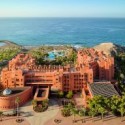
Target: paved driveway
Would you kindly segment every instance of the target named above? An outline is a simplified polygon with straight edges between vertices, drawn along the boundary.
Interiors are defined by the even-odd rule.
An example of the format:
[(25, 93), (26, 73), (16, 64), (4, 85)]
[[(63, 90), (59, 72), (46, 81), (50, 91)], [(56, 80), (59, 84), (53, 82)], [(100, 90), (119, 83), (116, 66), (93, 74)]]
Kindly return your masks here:
[(45, 122), (51, 119), (55, 116), (56, 116), (59, 110), (59, 107), (57, 101), (53, 99), (50, 99), (49, 102), (49, 107), (47, 111), (40, 113), (38, 113), (34, 112), (32, 106), (31, 107), (31, 102), (29, 102), (29, 104), (24, 105), (26, 106), (21, 107), (20, 111), (24, 112), (23, 115), (28, 122), (30, 122), (31, 125), (44, 125)]

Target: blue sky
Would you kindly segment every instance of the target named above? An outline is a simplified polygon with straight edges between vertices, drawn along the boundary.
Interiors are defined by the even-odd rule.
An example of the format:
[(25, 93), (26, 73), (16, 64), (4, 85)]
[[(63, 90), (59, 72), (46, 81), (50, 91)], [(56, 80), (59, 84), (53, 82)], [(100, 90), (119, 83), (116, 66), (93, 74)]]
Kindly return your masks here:
[(125, 0), (0, 0), (0, 17), (125, 17)]

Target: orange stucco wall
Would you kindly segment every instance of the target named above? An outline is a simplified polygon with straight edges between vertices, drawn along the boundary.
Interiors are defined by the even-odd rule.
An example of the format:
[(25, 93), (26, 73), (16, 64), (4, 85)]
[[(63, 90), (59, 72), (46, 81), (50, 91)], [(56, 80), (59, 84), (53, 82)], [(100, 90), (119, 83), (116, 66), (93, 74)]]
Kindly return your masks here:
[(89, 65), (92, 68), (93, 72), (93, 79), (105, 80), (112, 81), (114, 78), (114, 57), (111, 57), (103, 53), (104, 52), (97, 51), (92, 48), (88, 49), (83, 50), (85, 51), (81, 50), (83, 51), (78, 51), (78, 56), (77, 61), (79, 66), (85, 66)]
[(74, 90), (78, 90), (83, 88), (84, 84), (91, 83), (93, 83), (94, 79), (111, 81), (114, 77), (114, 58), (106, 55), (102, 52), (95, 51), (94, 49), (86, 49), (82, 50), (79, 50), (77, 56), (77, 62), (76, 66), (72, 67), (70, 65), (64, 66), (53, 66), (39, 65), (39, 66), (35, 64), (35, 60), (31, 55), (27, 54), (20, 54), (18, 55), (13, 59), (9, 62), (8, 68), (4, 68), (1, 73), (1, 78), (2, 84), (5, 88), (8, 87), (13, 87), (17, 86), (22, 87), (24, 86), (37, 84), (38, 85), (42, 85), (46, 84), (47, 85), (51, 85), (51, 88), (65, 91)]
[[(31, 87), (37, 86), (37, 87), (41, 86), (46, 85), (50, 87), (51, 85), (51, 89), (55, 89), (64, 91), (68, 91), (71, 90), (76, 91), (84, 89), (87, 91), (87, 84), (93, 83), (93, 81), (97, 79), (99, 80), (103, 80), (112, 81), (114, 78), (114, 58), (107, 55), (102, 52), (94, 50), (95, 49), (90, 48), (90, 49), (79, 50), (77, 54), (77, 61), (75, 66), (73, 67), (69, 65), (63, 66), (56, 66), (48, 65), (50, 66), (44, 65), (36, 65), (35, 60), (31, 55), (27, 54), (19, 54), (14, 58), (10, 61), (8, 67), (2, 69), (1, 76), (1, 83), (4, 88), (9, 87), (11, 88), (18, 87), (33, 86)], [(9, 100), (14, 100), (15, 96), (11, 96), (13, 97), (0, 97), (0, 102), (3, 101), (4, 107), (9, 107), (7, 106), (13, 107), (14, 105), (15, 104), (11, 104)], [(6, 99), (8, 103), (6, 105)], [(22, 99), (23, 100), (22, 96), (20, 95)]]
[(31, 97), (32, 92), (32, 88), (30, 87), (27, 88), (23, 91), (17, 94), (6, 96), (1, 96), (0, 99), (0, 110), (6, 110), (14, 108), (16, 108), (15, 100), (17, 96), (18, 97), (20, 98), (20, 102), (19, 105), (22, 105), (28, 101)]

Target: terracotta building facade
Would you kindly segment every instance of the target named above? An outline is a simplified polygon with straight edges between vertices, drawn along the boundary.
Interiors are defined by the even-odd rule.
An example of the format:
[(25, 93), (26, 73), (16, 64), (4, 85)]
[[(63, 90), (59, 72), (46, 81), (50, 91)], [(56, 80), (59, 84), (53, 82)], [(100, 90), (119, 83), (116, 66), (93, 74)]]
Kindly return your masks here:
[(35, 61), (37, 61), (31, 55), (27, 54), (22, 54), (24, 53), (19, 54), (9, 62), (8, 67), (2, 69), (1, 75), (1, 79), (2, 85), (5, 88), (10, 87), (8, 88), (21, 87), (30, 86), (34, 92), (37, 88), (43, 87), (47, 87), (52, 90), (56, 90), (67, 91), (71, 90), (74, 91), (78, 91), (84, 89), (82, 88), (87, 89), (87, 84), (91, 84), (92, 83), (96, 80), (101, 80), (112, 81), (114, 78), (114, 58), (104, 54), (103, 52), (97, 51), (91, 48), (89, 49), (80, 50), (77, 52), (77, 56), (76, 65), (74, 66), (69, 65), (63, 66), (57, 65), (59, 66), (49, 65), (36, 65)]
[[(24, 104), (30, 99), (32, 98), (32, 88), (30, 87), (24, 87), (22, 91), (20, 93), (8, 95), (9, 96), (0, 96), (0, 110), (6, 110), (14, 108), (16, 108), (16, 104), (15, 101), (17, 97), (19, 97), (21, 101), (19, 103), (20, 106)], [(14, 89), (16, 88), (12, 88), (12, 90)], [(20, 89), (21, 91), (21, 88)]]
[(37, 86), (44, 85), (50, 85), (52, 89), (56, 89), (66, 91), (72, 90), (76, 91), (82, 88), (87, 84), (85, 83), (93, 83), (94, 80), (101, 80), (112, 81), (114, 78), (114, 58), (106, 55), (102, 52), (99, 52), (93, 49), (86, 49), (78, 51), (77, 58), (77, 64), (73, 67), (69, 65), (65, 66), (56, 66), (48, 65), (50, 66), (44, 65), (36, 65), (35, 60), (31, 55), (27, 54), (20, 54), (18, 55), (10, 61), (8, 67), (3, 69), (1, 73), (1, 78), (2, 84), (5, 88), (8, 87), (13, 87), (17, 86), (22, 87), (32, 85), (39, 85)]

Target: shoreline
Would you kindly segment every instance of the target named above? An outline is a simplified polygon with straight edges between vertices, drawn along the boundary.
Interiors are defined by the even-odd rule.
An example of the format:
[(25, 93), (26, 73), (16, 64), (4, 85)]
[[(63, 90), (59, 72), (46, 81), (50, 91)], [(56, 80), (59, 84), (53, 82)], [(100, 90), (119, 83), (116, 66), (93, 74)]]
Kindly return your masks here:
[(88, 47), (83, 45), (77, 44), (47, 44), (33, 45), (21, 45), (16, 43), (12, 41), (6, 40), (0, 40), (0, 43), (3, 43), (2, 47), (1, 45), (0, 48), (7, 46), (13, 45), (21, 47), (25, 49), (30, 49), (44, 47), (44, 46), (47, 47), (60, 47), (58, 46), (62, 47), (66, 47), (79, 48), (90, 48)]
[(7, 40), (0, 40), (0, 44), (4, 44), (0, 46), (0, 48), (13, 47), (11, 46), (16, 47), (22, 47), (22, 46), (14, 42)]
[(0, 45), (1, 43), (4, 44), (0, 46), (0, 48), (3, 48), (9, 46), (7, 47), (13, 46), (20, 47), (28, 50), (36, 48), (45, 47), (71, 47), (76, 49), (85, 48), (94, 48), (94, 47), (99, 45), (102, 44), (109, 43), (113, 43), (111, 44), (118, 46), (116, 45), (123, 47), (125, 47), (125, 45), (122, 45), (116, 44), (113, 42), (105, 42), (107, 41), (103, 42), (102, 42), (98, 44), (92, 46), (88, 46), (81, 44), (46, 44), (32, 45), (21, 45), (16, 43), (12, 41), (6, 40), (0, 40)]

